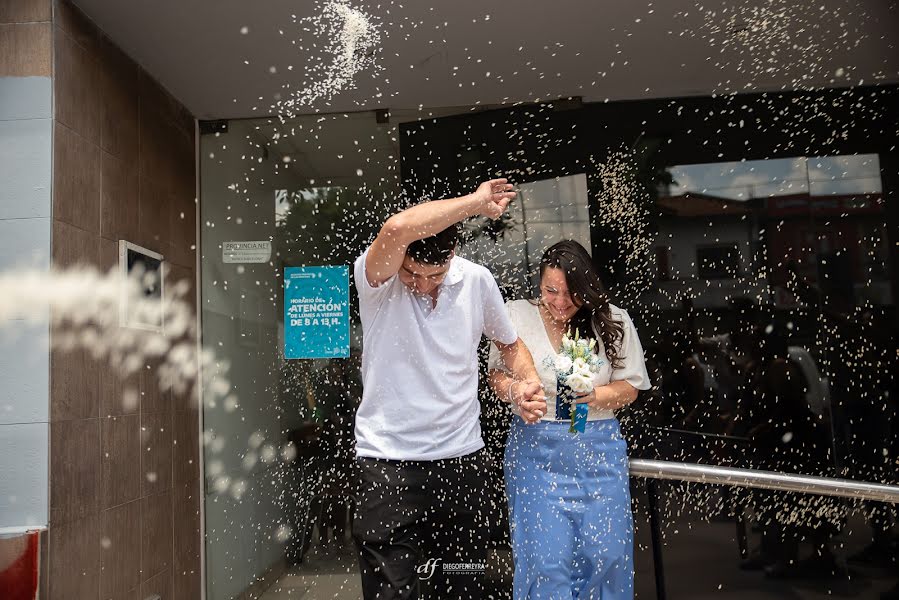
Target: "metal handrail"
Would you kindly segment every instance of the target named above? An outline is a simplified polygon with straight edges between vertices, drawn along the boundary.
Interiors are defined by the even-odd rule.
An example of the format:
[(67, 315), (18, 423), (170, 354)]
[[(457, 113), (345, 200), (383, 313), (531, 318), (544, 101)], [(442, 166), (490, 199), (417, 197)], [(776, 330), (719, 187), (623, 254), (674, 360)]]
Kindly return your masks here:
[(803, 493), (891, 503), (895, 504), (899, 503), (899, 486), (895, 486), (841, 479), (726, 467), (643, 459), (630, 459), (630, 472), (631, 476), (663, 480), (672, 480)]

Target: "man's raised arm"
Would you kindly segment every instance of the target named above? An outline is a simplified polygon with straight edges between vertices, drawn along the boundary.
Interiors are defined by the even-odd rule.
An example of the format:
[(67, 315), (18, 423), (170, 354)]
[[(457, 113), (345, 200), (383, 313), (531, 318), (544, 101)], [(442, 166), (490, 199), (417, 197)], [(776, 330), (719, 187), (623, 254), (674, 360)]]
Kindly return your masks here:
[(381, 228), (368, 253), (365, 267), (366, 277), (370, 285), (377, 287), (395, 275), (401, 267), (407, 248), (412, 242), (435, 235), (454, 224), (472, 216), (481, 215), (494, 219), (499, 218), (505, 211), (509, 203), (517, 195), (505, 177), (484, 182), (473, 193), (457, 198), (425, 202), (409, 208), (390, 217)]

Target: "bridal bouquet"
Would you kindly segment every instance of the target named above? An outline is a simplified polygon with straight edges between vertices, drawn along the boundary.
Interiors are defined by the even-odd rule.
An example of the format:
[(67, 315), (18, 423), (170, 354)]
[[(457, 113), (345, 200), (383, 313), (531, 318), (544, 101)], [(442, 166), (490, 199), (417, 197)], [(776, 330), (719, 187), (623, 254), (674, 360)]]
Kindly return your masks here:
[(574, 338), (567, 332), (563, 337), (561, 348), (555, 363), (557, 378), (557, 392), (555, 414), (555, 419), (570, 419), (571, 423), (569, 433), (585, 432), (588, 411), (588, 404), (575, 404), (575, 397), (588, 393), (593, 389), (593, 380), (603, 362), (595, 351), (596, 343), (594, 339), (587, 340), (579, 337), (579, 332), (575, 331)]

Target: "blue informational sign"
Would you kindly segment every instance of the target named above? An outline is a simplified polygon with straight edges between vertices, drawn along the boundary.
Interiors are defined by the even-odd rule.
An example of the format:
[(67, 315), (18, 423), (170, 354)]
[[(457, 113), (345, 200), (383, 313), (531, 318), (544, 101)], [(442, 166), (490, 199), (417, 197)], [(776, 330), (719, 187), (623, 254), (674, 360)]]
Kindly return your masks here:
[(349, 297), (349, 266), (319, 266), (315, 267), (286, 267), (284, 272), (285, 342), (284, 354), (286, 359), (345, 358), (350, 355)]

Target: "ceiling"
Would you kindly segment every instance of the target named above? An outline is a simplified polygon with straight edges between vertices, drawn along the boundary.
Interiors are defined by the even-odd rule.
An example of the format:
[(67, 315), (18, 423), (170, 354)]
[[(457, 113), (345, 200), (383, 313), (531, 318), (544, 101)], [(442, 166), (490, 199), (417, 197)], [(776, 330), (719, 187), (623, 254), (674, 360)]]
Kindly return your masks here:
[[(899, 82), (899, 2), (892, 0), (713, 0), (707, 2), (626, 0), (600, 2), (596, 0), (457, 0), (440, 2), (355, 0), (351, 5), (371, 16), (382, 36), (374, 58), (379, 69), (365, 68), (353, 78), (355, 87), (297, 107), (298, 113), (355, 111), (374, 108), (407, 109), (496, 105), (580, 95), (585, 102), (713, 94), (738, 91)], [(117, 43), (201, 119), (253, 117), (274, 114), (273, 102), (309, 85), (335, 60), (314, 31), (303, 31), (303, 18), (322, 13), (323, 3), (280, 0), (75, 0), (76, 4)]]

